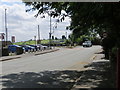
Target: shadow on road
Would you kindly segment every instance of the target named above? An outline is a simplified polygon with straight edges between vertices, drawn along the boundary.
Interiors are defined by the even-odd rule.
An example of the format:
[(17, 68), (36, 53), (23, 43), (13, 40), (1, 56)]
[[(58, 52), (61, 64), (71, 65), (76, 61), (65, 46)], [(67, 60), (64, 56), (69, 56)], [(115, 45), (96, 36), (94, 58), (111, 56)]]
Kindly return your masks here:
[(99, 51), (101, 52), (94, 53), (97, 54), (104, 54), (104, 51)]
[(47, 71), (38, 73), (32, 72), (21, 72), (17, 74), (11, 74), (3, 76), (2, 77), (3, 81), (2, 79), (3, 87), (10, 88), (63, 88), (70, 89), (73, 85), (74, 84), (76, 79), (82, 74), (82, 70), (81, 72), (75, 71)]
[(84, 88), (108, 88), (115, 89), (116, 87), (115, 71), (114, 72), (111, 66), (110, 67), (110, 62), (107, 60), (99, 60), (97, 61), (91, 63), (91, 64), (84, 66), (86, 69), (87, 67), (87, 69), (82, 76), (80, 80), (81, 81), (78, 81), (77, 85), (79, 85)]

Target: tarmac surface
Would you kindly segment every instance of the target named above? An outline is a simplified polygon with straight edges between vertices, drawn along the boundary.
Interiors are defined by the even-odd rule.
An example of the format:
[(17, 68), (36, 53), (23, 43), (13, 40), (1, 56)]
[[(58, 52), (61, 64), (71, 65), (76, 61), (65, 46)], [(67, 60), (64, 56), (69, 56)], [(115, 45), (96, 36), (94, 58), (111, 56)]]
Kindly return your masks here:
[[(85, 65), (83, 69), (82, 68), (81, 72), (79, 76), (77, 72), (76, 72), (78, 76), (79, 77), (75, 78), (75, 81), (72, 87), (71, 87), (67, 90), (75, 90), (92, 89), (101, 88), (99, 89), (106, 88), (114, 89), (116, 90), (116, 85), (115, 87), (116, 81), (115, 76), (116, 76), (114, 72), (113, 74), (113, 70), (110, 65), (110, 61), (109, 60), (105, 60), (104, 58), (104, 54), (101, 53), (101, 51), (97, 53), (95, 53), (95, 57), (94, 57), (92, 62), (87, 65)], [(13, 56), (7, 56), (0, 58), (0, 62), (9, 60), (13, 60), (17, 58), (26, 57), (30, 55), (37, 55), (53, 52), (58, 50), (60, 49), (51, 49), (53, 50), (48, 50), (40, 52), (29, 53), (27, 54), (28, 53), (25, 54)], [(54, 82), (53, 84), (58, 84)], [(71, 74), (73, 75), (76, 73)], [(61, 75), (64, 77), (63, 75), (65, 74)]]

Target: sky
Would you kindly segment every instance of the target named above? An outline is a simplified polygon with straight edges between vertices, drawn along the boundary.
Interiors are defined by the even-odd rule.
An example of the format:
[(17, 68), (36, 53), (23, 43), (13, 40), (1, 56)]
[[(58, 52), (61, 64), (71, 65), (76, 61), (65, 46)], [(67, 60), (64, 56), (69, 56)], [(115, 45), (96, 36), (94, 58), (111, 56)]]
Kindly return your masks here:
[[(35, 16), (37, 12), (38, 11), (32, 11), (28, 12), (24, 11), (26, 10), (30, 7), (25, 6), (25, 4), (21, 2), (23, 1), (17, 0), (16, 1), (15, 3), (15, 0), (12, 0), (10, 3), (10, 0), (1, 0), (0, 3), (0, 33), (5, 33), (5, 9), (7, 9), (6, 13), (7, 17), (7, 21), (8, 35), (8, 40), (11, 40), (11, 37), (14, 36), (15, 36), (16, 40), (16, 42), (22, 41), (26, 41), (32, 39), (34, 39), (34, 35), (35, 36), (39, 35), (37, 34), (38, 28), (38, 24), (40, 28), (40, 38), (43, 39), (48, 39), (49, 37), (50, 27), (50, 19), (48, 15), (44, 15), (47, 17), (45, 18), (41, 18), (40, 14), (37, 18), (33, 16)], [(55, 28), (53, 33), (53, 27), (56, 25), (55, 23), (57, 18), (52, 18), (51, 20), (52, 20), (51, 24), (52, 22), (52, 28), (51, 26), (52, 30), (53, 34), (51, 34), (58, 38), (60, 38), (63, 36), (61, 35), (66, 35), (66, 31), (67, 32), (67, 36), (72, 32), (68, 30), (66, 30), (66, 27), (70, 25), (70, 18), (66, 17), (64, 21), (57, 24), (57, 26), (56, 30)], [(35, 38), (37, 39), (39, 37)]]

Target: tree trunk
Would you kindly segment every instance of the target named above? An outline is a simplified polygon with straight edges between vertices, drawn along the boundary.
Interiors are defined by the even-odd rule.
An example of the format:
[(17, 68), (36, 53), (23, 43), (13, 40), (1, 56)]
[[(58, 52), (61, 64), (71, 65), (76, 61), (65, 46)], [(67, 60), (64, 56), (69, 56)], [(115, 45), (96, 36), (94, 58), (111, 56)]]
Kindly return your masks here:
[(117, 90), (120, 90), (120, 48), (118, 48), (117, 55)]

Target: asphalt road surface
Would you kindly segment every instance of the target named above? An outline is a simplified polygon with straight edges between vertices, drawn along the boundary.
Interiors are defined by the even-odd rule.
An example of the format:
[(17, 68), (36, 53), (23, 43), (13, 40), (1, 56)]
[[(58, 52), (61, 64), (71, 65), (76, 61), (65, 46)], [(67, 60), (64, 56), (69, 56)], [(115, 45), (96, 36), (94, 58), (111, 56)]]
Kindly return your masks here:
[(64, 48), (60, 48), (60, 50), (54, 52), (48, 53), (42, 55), (30, 56), (7, 61), (2, 62), (2, 84), (1, 82), (3, 88), (71, 88), (77, 78), (82, 74), (82, 70), (83, 66), (87, 64), (92, 61), (92, 58), (94, 58), (94, 53), (96, 53), (101, 50), (101, 46), (93, 46), (89, 48), (84, 48), (80, 46), (78, 46), (72, 49)]

